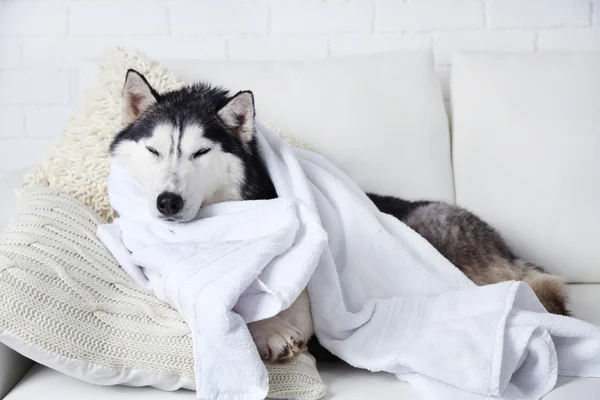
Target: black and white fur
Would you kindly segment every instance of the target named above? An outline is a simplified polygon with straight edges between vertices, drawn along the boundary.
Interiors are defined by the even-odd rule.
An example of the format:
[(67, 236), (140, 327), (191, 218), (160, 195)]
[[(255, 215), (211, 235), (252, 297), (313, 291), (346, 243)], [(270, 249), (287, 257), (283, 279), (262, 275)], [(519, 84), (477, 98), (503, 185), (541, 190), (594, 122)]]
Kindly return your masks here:
[[(119, 160), (145, 188), (148, 194), (148, 205), (154, 217), (183, 223), (193, 220), (203, 205), (226, 201), (275, 198), (276, 193), (258, 149), (254, 122), (255, 112), (253, 94), (247, 90), (231, 96), (227, 90), (202, 83), (163, 94), (157, 93), (142, 75), (130, 69), (126, 77), (123, 94), (123, 121), (126, 125), (115, 137), (110, 147), (111, 156)], [(381, 211), (395, 216), (421, 235), (479, 286), (507, 280), (522, 280), (530, 284), (548, 311), (567, 315), (565, 289), (561, 279), (546, 273), (539, 267), (521, 260), (513, 254), (496, 231), (476, 216), (463, 209), (443, 203), (423, 201), (411, 202), (396, 198), (369, 194), (371, 199)], [(304, 291), (292, 306), (273, 318), (249, 324), (249, 328), (262, 357), (272, 361), (291, 359), (301, 352), (313, 333), (308, 295)]]

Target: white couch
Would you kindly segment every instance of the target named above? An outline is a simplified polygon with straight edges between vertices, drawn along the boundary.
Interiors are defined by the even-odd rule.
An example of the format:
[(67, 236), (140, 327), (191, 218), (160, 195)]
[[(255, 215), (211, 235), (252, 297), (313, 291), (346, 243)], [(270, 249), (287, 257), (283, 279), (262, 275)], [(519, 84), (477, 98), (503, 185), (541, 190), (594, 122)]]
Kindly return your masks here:
[[(453, 82), (453, 131), (450, 135), (438, 84), (430, 79), (434, 75), (430, 55), (412, 57), (383, 55), (352, 60), (350, 69), (347, 60), (323, 64), (271, 66), (257, 65), (229, 66), (187, 62), (171, 62), (171, 67), (190, 79), (200, 76), (235, 87), (247, 81), (257, 96), (259, 115), (268, 115), (271, 122), (310, 143), (334, 160), (366, 189), (414, 198), (424, 197), (456, 202), (475, 211), (500, 229), (510, 243), (519, 253), (576, 283), (570, 284), (570, 308), (575, 316), (600, 325), (600, 260), (597, 244), (600, 233), (600, 58), (598, 54), (545, 54), (532, 56), (464, 55), (456, 58)], [(153, 388), (103, 387), (83, 382), (30, 362), (0, 344), (0, 395), (7, 393), (6, 400), (43, 399), (109, 399), (113, 400), (194, 399), (194, 393), (189, 391), (163, 392)], [(337, 400), (382, 399), (421, 399), (420, 395), (409, 386), (386, 374), (374, 374), (337, 364), (318, 366), (329, 389), (326, 399)], [(600, 399), (600, 379), (560, 377), (557, 387), (545, 399)], [(20, 179), (17, 172), (0, 179), (0, 232), (15, 211), (11, 192)], [(296, 98), (287, 93), (302, 93)]]

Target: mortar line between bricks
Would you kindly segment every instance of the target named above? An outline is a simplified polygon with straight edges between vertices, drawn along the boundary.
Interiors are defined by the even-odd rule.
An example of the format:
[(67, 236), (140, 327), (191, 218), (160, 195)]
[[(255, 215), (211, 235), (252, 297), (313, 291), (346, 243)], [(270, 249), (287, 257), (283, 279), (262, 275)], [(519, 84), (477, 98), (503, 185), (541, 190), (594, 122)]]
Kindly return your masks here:
[(332, 44), (332, 39), (333, 38), (329, 37), (326, 39), (326, 43), (327, 55), (326, 54), (327, 59), (331, 59), (332, 57), (332, 49), (331, 42)]
[(24, 108), (29, 107), (36, 107), (40, 106), (49, 107), (66, 107), (72, 105), (71, 101), (65, 102), (40, 102), (35, 101), (31, 102), (4, 103), (0, 103), (0, 107), (20, 107)]
[(22, 137), (28, 137), (27, 120), (27, 114), (28, 112), (26, 108), (24, 107), (23, 106), (22, 118), (22, 122), (21, 120), (24, 136)]
[(225, 50), (226, 58), (227, 60), (231, 60), (230, 42), (230, 38), (229, 37), (225, 37)]
[(376, 2), (373, 0), (370, 1), (370, 2), (372, 10), (370, 31), (371, 35), (373, 35), (376, 31), (376, 12), (377, 7), (376, 6)]
[(18, 49), (19, 49), (18, 53), (19, 59), (18, 66), (18, 70), (21, 70), (21, 72), (24, 68), (24, 47), (22, 42), (21, 40), (18, 44)]
[(70, 25), (71, 11), (69, 6), (65, 5), (66, 9), (66, 24), (65, 37), (69, 37), (70, 35)]
[[(41, 38), (48, 39), (63, 39), (67, 37), (63, 34), (59, 34), (51, 33), (52, 34), (44, 33), (0, 33), (0, 39), (8, 39), (12, 40), (19, 39), (37, 39)], [(44, 0), (38, 0), (41, 1), (46, 1)], [(4, 0), (0, 0), (0, 2), (2, 1)]]
[(5, 71), (31, 72), (40, 73), (64, 73), (77, 72), (77, 67), (69, 65), (65, 65), (63, 66), (51, 66), (47, 67), (41, 66), (30, 66), (24, 67), (17, 69), (2, 69)]
[[(377, 35), (394, 34), (422, 34), (438, 32), (458, 33), (467, 32), (484, 32), (487, 30), (483, 27), (467, 27), (463, 28), (440, 28), (418, 29), (403, 29), (393, 30), (387, 29), (376, 32)], [(506, 28), (504, 29), (494, 29), (491, 31), (502, 30), (511, 30), (528, 29), (526, 28)]]
[(31, 104), (27, 104), (24, 108), (24, 117), (25, 121), (24, 126), (24, 137), (26, 138), (30, 138), (29, 125), (29, 118), (30, 110), (32, 106)]
[(0, 67), (0, 73), (5, 72), (13, 73), (18, 72), (24, 72), (29, 71), (29, 69), (25, 69), (21, 66), (17, 66), (15, 67)]
[(167, 4), (165, 4), (164, 7), (166, 21), (167, 27), (167, 36), (171, 37), (172, 35), (172, 28), (170, 14), (170, 10)]
[(69, 94), (69, 105), (72, 105), (74, 100), (73, 95), (74, 85), (73, 81), (74, 77), (72, 73), (70, 72), (64, 72), (66, 73), (68, 78)]
[(272, 34), (273, 29), (272, 26), (272, 6), (273, 5), (269, 4), (267, 6), (267, 36), (271, 36)]
[(490, 21), (489, 4), (489, 0), (484, 0), (482, 4), (483, 5), (484, 21), (484, 26), (487, 31), (491, 30), (490, 24), (491, 25)]
[[(168, 33), (154, 33), (150, 34), (146, 33), (102, 33), (86, 34), (79, 33), (75, 34), (70, 34), (68, 39), (86, 39), (93, 40), (97, 39), (101, 40), (124, 39), (148, 39), (163, 38), (176, 37), (180, 38), (185, 37), (192, 37), (192, 35), (173, 36)], [(37, 36), (39, 37), (48, 38), (48, 36)]]
[(490, 29), (489, 32), (531, 32), (542, 29), (547, 30), (567, 30), (579, 28), (585, 28), (589, 26), (580, 26), (558, 25), (552, 25), (550, 26), (546, 26), (540, 27), (536, 26), (530, 27), (525, 26), (513, 27), (501, 27)]
[[(262, 33), (234, 33), (221, 32), (217, 33), (204, 33), (182, 34), (176, 34), (169, 36), (159, 36), (165, 38), (179, 39), (202, 38), (238, 38), (242, 37), (261, 38), (267, 38), (277, 36), (285, 36), (283, 35), (269, 35)], [(129, 39), (139, 38), (143, 38), (146, 36), (129, 36)], [(116, 35), (115, 38), (118, 38), (122, 36)]]
[(588, 33), (592, 32), (597, 31), (599, 27), (597, 26), (580, 26), (576, 27), (567, 27), (559, 29), (555, 28), (538, 28), (535, 30), (543, 34), (544, 33), (554, 32), (567, 33), (571, 33), (575, 32), (580, 33)]

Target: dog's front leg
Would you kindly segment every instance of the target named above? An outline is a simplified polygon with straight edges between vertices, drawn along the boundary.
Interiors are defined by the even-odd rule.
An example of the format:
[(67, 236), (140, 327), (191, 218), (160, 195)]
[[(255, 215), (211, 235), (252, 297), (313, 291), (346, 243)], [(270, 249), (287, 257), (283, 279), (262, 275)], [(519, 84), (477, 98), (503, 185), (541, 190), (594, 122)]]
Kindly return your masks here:
[(263, 359), (274, 362), (279, 361), (287, 361), (293, 359), (304, 350), (307, 342), (313, 333), (313, 326), (308, 295), (305, 289), (291, 306), (274, 317), (248, 324), (248, 327), (260, 354)]

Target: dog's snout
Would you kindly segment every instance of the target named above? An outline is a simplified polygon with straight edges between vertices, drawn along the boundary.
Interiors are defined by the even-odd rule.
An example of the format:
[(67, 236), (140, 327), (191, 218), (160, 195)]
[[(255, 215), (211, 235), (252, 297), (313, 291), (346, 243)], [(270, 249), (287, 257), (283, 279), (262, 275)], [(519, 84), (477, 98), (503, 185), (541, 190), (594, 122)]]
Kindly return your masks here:
[(184, 203), (183, 198), (179, 195), (174, 193), (168, 192), (162, 192), (157, 198), (157, 208), (160, 213), (166, 216), (174, 216), (182, 210)]

